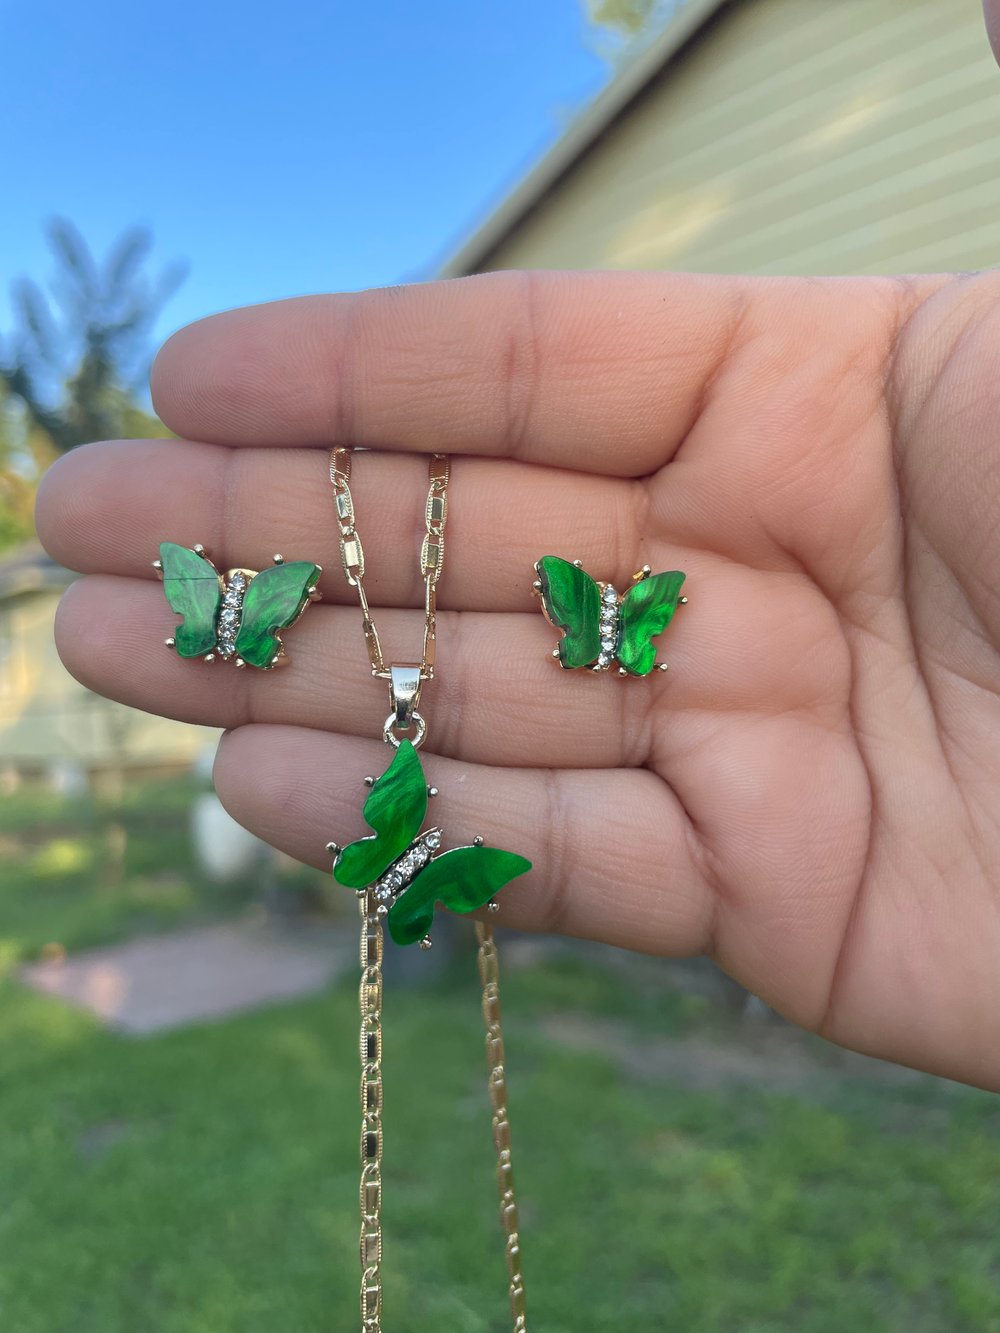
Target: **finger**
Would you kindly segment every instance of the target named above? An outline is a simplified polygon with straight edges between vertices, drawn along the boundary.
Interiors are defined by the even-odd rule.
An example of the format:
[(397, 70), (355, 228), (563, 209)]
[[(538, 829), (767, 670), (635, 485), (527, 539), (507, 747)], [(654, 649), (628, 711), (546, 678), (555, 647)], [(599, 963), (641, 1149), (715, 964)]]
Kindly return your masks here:
[[(839, 661), (818, 633), (816, 617), (804, 613), (801, 590), (788, 579), (762, 594), (763, 577), (750, 571), (722, 569), (720, 560), (697, 556), (694, 582), (712, 591), (677, 613), (659, 654), (670, 662), (670, 672), (643, 681), (618, 679), (613, 674), (563, 671), (550, 657), (556, 634), (539, 614), (441, 613), (438, 623), (438, 672), (424, 690), (420, 709), (431, 726), (429, 746), (439, 753), (482, 764), (577, 767), (636, 766), (654, 762), (669, 770), (673, 748), (681, 744), (680, 718), (694, 715), (769, 712), (776, 696), (784, 710), (807, 709), (821, 715), (824, 696), (832, 717), (836, 695), (832, 675)], [(240, 671), (221, 662), (184, 661), (162, 644), (177, 624), (158, 584), (123, 578), (90, 575), (74, 584), (60, 605), (56, 626), (57, 645), (66, 667), (89, 688), (135, 707), (203, 725), (233, 728), (252, 722), (284, 723), (361, 735), (376, 735), (389, 706), (386, 682), (371, 677), (357, 608), (317, 605), (283, 635), (289, 663), (276, 672)], [(384, 651), (399, 659), (412, 658), (422, 627), (415, 612), (386, 610), (378, 618)], [(665, 714), (654, 747), (653, 722), (661, 709)], [(689, 729), (682, 734), (685, 748), (693, 743)], [(737, 671), (733, 644), (740, 644)]]
[[(684, 813), (666, 786), (649, 772), (558, 772), (486, 768), (428, 755), (424, 760), (427, 779), (440, 790), (433, 807), (433, 821), (443, 827), (448, 846), (464, 845), (481, 835), (487, 844), (518, 852), (533, 861), (533, 870), (501, 890), (498, 922), (527, 930), (557, 930), (647, 952), (677, 954), (701, 951), (708, 944), (713, 896), (690, 854)], [(324, 846), (330, 839), (342, 844), (370, 832), (360, 815), (365, 793), (362, 777), (382, 773), (390, 757), (384, 744), (277, 726), (249, 726), (225, 735), (216, 761), (215, 783), (223, 804), (240, 823), (296, 858), (326, 870), (330, 863)]]
[(984, 5), (987, 31), (995, 55), (1000, 60), (1000, 0), (984, 0)]
[[(312, 450), (238, 450), (180, 441), (116, 441), (85, 446), (66, 455), (44, 476), (37, 507), (38, 532), (48, 551), (63, 564), (78, 571), (151, 576), (160, 540), (205, 545), (217, 567), (265, 568), (277, 551), (289, 559), (308, 559), (323, 566), (322, 590), (326, 600), (355, 601), (356, 595), (344, 580), (325, 457)], [(634, 483), (573, 476), (552, 469), (465, 458), (451, 469), (445, 570), (439, 589), (440, 605), (487, 610), (530, 609), (534, 560), (549, 552), (582, 559), (598, 577), (626, 579), (643, 561), (638, 529), (639, 500)], [(370, 453), (356, 459), (351, 482), (359, 530), (366, 550), (368, 594), (376, 605), (422, 606), (424, 591), (418, 562), (427, 489), (426, 460)]]
[(703, 392), (740, 328), (753, 337), (755, 321), (782, 309), (781, 328), (788, 329), (794, 300), (822, 303), (799, 287), (724, 276), (614, 273), (505, 273), (346, 295), (309, 297), (227, 312), (189, 326), (173, 336), (157, 356), (152, 375), (153, 400), (160, 416), (178, 435), (226, 444), (359, 445), (404, 450), (505, 456), (621, 476), (649, 474), (669, 458), (696, 416)]
[[(372, 677), (356, 608), (315, 606), (284, 637), (288, 664), (275, 671), (238, 670), (222, 662), (184, 661), (162, 643), (177, 622), (157, 587), (140, 581), (91, 576), (78, 581), (60, 603), (56, 627), (57, 646), (66, 668), (87, 687), (134, 707), (197, 724), (233, 729), (252, 722), (285, 723), (364, 736), (378, 736), (390, 706), (386, 682)], [(429, 721), (430, 745), (437, 752), (488, 763), (573, 764), (618, 766), (631, 746), (648, 748), (648, 719), (637, 697), (626, 737), (619, 708), (601, 710), (597, 677), (569, 680), (549, 655), (552, 635), (540, 616), (445, 612), (438, 619), (439, 657), (448, 664), (424, 689), (419, 711)], [(383, 645), (413, 646), (421, 630), (415, 612), (387, 611), (378, 616)]]

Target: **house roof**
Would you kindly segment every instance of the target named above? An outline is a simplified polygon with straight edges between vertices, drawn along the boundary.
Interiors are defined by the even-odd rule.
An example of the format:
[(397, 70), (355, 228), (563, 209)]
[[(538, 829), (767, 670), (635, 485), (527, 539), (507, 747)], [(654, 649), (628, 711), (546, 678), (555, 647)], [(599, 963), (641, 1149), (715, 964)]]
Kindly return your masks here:
[(671, 61), (675, 60), (716, 14), (738, 0), (681, 0), (679, 7), (654, 40), (640, 50), (597, 97), (580, 114), (548, 152), (469, 239), (441, 268), (439, 277), (457, 277), (474, 272), (485, 266), (490, 256), (518, 224), (542, 201), (558, 182)]
[(38, 542), (29, 542), (15, 549), (5, 557), (0, 559), (0, 602), (23, 594), (50, 590), (63, 591), (77, 576), (57, 563), (46, 553)]

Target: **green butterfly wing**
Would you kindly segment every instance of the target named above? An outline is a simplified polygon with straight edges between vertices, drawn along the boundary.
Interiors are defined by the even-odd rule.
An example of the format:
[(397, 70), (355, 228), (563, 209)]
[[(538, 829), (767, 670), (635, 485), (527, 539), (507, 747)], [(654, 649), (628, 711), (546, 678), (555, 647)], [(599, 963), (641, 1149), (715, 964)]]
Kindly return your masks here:
[(333, 874), (338, 883), (358, 890), (372, 884), (414, 839), (426, 815), (428, 797), (426, 783), (419, 757), (411, 742), (405, 738), (400, 744), (388, 768), (374, 784), (363, 808), (364, 819), (376, 833), (348, 845), (339, 852), (333, 866)]
[(222, 596), (222, 582), (217, 570), (207, 558), (192, 550), (171, 542), (162, 542), (159, 549), (165, 595), (172, 610), (183, 617), (183, 623), (177, 626), (173, 634), (176, 652), (183, 658), (199, 657), (210, 652), (216, 647), (216, 619)]
[(559, 661), (567, 669), (588, 666), (600, 655), (600, 591), (596, 582), (585, 572), (570, 562), (554, 556), (543, 556), (535, 566), (539, 577), (541, 598), (545, 615), (552, 625), (566, 632), (558, 645)]
[(482, 907), (509, 881), (531, 869), (531, 862), (517, 854), (503, 850), (481, 846), (467, 846), (454, 849), (437, 856), (422, 869), (389, 910), (387, 922), (392, 939), (399, 945), (416, 943), (427, 934), (432, 924), (436, 902), (457, 913), (467, 913)]
[(235, 653), (249, 665), (270, 670), (279, 651), (277, 632), (293, 623), (301, 613), (309, 599), (309, 588), (315, 585), (321, 573), (321, 567), (307, 562), (293, 562), (274, 566), (258, 573), (249, 581), (243, 601), (240, 626), (235, 641)]
[(685, 575), (678, 570), (654, 575), (640, 581), (627, 591), (620, 605), (620, 637), (616, 655), (621, 665), (634, 676), (649, 675), (655, 664), (656, 651), (651, 641), (667, 627), (677, 606)]

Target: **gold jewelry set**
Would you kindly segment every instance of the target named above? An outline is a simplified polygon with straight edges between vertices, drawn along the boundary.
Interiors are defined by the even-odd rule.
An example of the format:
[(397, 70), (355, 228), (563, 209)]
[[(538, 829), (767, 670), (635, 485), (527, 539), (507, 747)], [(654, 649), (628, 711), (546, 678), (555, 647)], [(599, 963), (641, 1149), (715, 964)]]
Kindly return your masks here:
[[(422, 827), (436, 788), (427, 785), (418, 753), (428, 726), (419, 709), (422, 686), (436, 673), (437, 589), (443, 571), (450, 465), (446, 455), (431, 455), (419, 567), (425, 590), (422, 650), (419, 660), (387, 663), (365, 589), (365, 556), (350, 486), (352, 450), (336, 446), (330, 453), (330, 476), (344, 578), (357, 597), (372, 676), (387, 681), (390, 707), (380, 734), (393, 753), (384, 774), (363, 779), (369, 791), (362, 812), (373, 833), (347, 845), (328, 842), (336, 882), (356, 891), (360, 915), (360, 1060), (361, 1064), (360, 1307), (362, 1333), (380, 1333), (382, 1325), (382, 1230), (383, 1080), (382, 1073), (383, 953), (386, 928), (396, 943), (431, 948), (429, 929), (438, 905), (460, 914), (497, 909), (495, 893), (532, 867), (524, 857), (474, 839), (471, 845), (445, 849), (443, 829)], [(286, 563), (279, 554), (264, 572), (238, 567), (220, 574), (204, 549), (163, 542), (155, 565), (171, 608), (182, 618), (166, 644), (180, 656), (271, 670), (287, 662), (281, 635), (319, 598), (320, 566), (304, 561)], [(684, 575), (678, 571), (654, 575), (645, 565), (622, 596), (611, 583), (594, 581), (577, 562), (545, 555), (536, 563), (534, 589), (547, 620), (563, 634), (553, 654), (563, 669), (616, 670), (622, 676), (641, 677), (667, 666), (657, 662), (652, 639), (665, 629), (679, 603)], [(486, 1038), (488, 1081), (511, 1314), (514, 1333), (526, 1333), (525, 1293), (512, 1166), (496, 941), (489, 921), (475, 921)]]

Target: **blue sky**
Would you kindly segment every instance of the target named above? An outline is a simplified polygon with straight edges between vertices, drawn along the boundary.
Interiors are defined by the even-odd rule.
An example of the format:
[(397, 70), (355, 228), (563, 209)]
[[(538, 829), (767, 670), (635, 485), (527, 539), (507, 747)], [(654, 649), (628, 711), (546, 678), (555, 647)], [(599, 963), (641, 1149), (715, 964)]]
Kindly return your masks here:
[(7, 292), (15, 275), (44, 278), (52, 268), (42, 235), (43, 220), (56, 213), (71, 217), (99, 255), (128, 224), (142, 222), (154, 230), (158, 260), (187, 260), (190, 274), (164, 314), (159, 334), (215, 309), (310, 291), (346, 289), (428, 276), (556, 137), (561, 127), (606, 81), (610, 69), (592, 50), (579, 0), (353, 0), (278, 0), (175, 0), (169, 6), (122, 0), (0, 0), (0, 45), (4, 70), (0, 114), (6, 148), (0, 195), (0, 331), (10, 325)]

